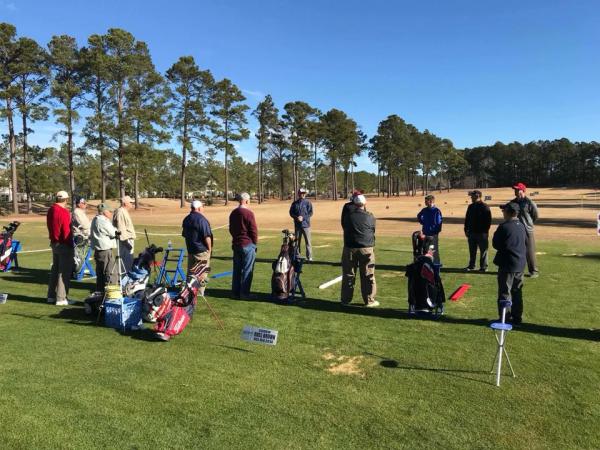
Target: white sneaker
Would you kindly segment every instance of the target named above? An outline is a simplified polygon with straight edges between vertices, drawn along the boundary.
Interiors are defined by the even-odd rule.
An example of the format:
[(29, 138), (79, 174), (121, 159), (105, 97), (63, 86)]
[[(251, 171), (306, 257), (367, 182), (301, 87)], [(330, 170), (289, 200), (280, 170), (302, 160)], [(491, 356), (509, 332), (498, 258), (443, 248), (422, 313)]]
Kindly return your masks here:
[(47, 303), (50, 304), (54, 304), (56, 301), (56, 299), (52, 298), (47, 298)]
[(54, 303), (58, 306), (66, 306), (75, 304), (75, 302), (67, 299), (63, 300), (59, 300)]
[(371, 302), (366, 305), (364, 305), (368, 308), (373, 308), (378, 306), (381, 304), (377, 301), (373, 301)]

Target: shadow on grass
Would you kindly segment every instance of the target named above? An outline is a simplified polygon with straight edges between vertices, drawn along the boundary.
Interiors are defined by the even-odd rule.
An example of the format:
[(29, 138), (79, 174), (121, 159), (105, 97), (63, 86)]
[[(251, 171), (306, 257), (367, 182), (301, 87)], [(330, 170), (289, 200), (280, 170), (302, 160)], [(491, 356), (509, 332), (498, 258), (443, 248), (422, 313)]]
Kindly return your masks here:
[[(431, 317), (420, 315), (409, 315), (407, 310), (387, 308), (367, 308), (357, 303), (346, 306), (342, 306), (341, 302), (309, 298), (290, 304), (279, 304), (283, 307), (292, 307), (334, 313), (351, 314), (374, 317), (403, 320), (419, 320), (432, 321)], [(595, 341), (600, 341), (600, 330), (592, 329), (556, 327), (550, 325), (523, 323), (515, 331), (564, 338)], [(235, 300), (231, 298), (231, 291), (227, 289), (215, 289), (211, 288), (206, 292), (209, 297), (225, 299), (231, 299), (231, 301), (260, 302), (278, 304), (273, 301), (268, 293), (255, 293), (255, 299), (249, 300)], [(484, 327), (488, 327), (491, 321), (487, 318), (461, 318), (445, 315), (438, 318), (437, 322), (444, 324), (470, 325)]]
[[(47, 287), (50, 271), (49, 269), (38, 269), (21, 267), (17, 270), (11, 271), (8, 276), (2, 277), (5, 280), (9, 282), (29, 284), (46, 285)], [(87, 279), (79, 281), (71, 280), (70, 285), (71, 287), (81, 289), (95, 290), (95, 280)]]
[(379, 355), (368, 352), (365, 352), (366, 355), (381, 359), (379, 365), (387, 369), (393, 369), (417, 371), (424, 371), (453, 377), (481, 383), (488, 385), (494, 385), (493, 381), (487, 381), (467, 375), (469, 374), (480, 375), (489, 375), (490, 372), (483, 370), (454, 369), (448, 368), (439, 368), (427, 367), (412, 365), (401, 365), (398, 361)]

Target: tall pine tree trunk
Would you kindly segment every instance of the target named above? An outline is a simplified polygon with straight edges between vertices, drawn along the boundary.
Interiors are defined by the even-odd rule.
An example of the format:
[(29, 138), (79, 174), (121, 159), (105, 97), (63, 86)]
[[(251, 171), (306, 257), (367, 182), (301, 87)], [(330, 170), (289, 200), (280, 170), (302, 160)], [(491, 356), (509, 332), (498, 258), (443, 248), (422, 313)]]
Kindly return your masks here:
[(186, 169), (187, 147), (187, 122), (184, 122), (183, 129), (183, 133), (182, 142), (183, 140), (182, 149), (182, 158), (180, 180), (180, 208), (183, 208), (185, 205), (185, 198), (186, 176)]
[(31, 187), (30, 181), (28, 173), (28, 149), (27, 138), (28, 134), (27, 123), (27, 115), (24, 113), (22, 113), (23, 140), (23, 172), (24, 178), (25, 190), (27, 197), (27, 214), (31, 214), (32, 210)]
[(258, 167), (258, 178), (257, 182), (258, 186), (257, 187), (258, 203), (261, 204), (262, 202), (262, 153), (262, 148), (260, 144), (259, 143), (258, 150), (258, 159), (257, 163)]
[(14, 214), (18, 214), (19, 210), (18, 205), (18, 183), (17, 168), (16, 151), (17, 153), (16, 144), (16, 137), (14, 131), (13, 116), (12, 103), (10, 98), (7, 98), (7, 108), (6, 113), (9, 132), (9, 146), (11, 166), (12, 201)]
[(279, 169), (280, 189), (280, 200), (284, 200), (284, 161), (283, 154), (281, 153), (278, 159), (279, 165)]
[(118, 166), (119, 188), (121, 198), (125, 196), (125, 184), (124, 161), (123, 163), (124, 155), (124, 147), (122, 125), (123, 127), (123, 86), (119, 86), (118, 90), (117, 113), (118, 120), (117, 121), (117, 126), (119, 127), (118, 146)]
[(135, 162), (134, 167), (134, 194), (135, 205), (134, 207), (136, 211), (139, 207), (139, 168), (140, 160), (143, 160), (143, 150), (141, 145), (140, 130), (140, 124), (139, 119), (136, 124), (136, 140), (138, 155)]
[(318, 162), (317, 145), (313, 143), (314, 149), (314, 182), (315, 202), (318, 198), (318, 188), (317, 180), (318, 174), (317, 176), (318, 170)]
[(228, 204), (229, 196), (229, 189), (228, 166), (228, 120), (225, 120), (225, 133), (224, 137), (225, 139), (224, 162), (225, 185), (225, 206), (229, 205)]
[(75, 189), (74, 168), (73, 157), (73, 142), (72, 119), (72, 111), (70, 103), (67, 107), (67, 144), (68, 160), (69, 182), (69, 186), (71, 201), (71, 207), (73, 211), (74, 209), (75, 201), (74, 197)]

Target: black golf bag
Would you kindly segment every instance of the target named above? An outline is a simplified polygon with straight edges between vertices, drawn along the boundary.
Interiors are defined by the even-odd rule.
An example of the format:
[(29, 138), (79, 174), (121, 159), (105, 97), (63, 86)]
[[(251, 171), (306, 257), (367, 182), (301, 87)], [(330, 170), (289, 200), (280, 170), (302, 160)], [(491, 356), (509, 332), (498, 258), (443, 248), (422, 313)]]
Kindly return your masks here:
[(163, 251), (163, 247), (156, 247), (153, 243), (151, 245), (145, 248), (134, 260), (131, 270), (127, 272), (121, 281), (121, 285), (126, 296), (131, 297), (145, 289), (149, 281), (151, 272), (155, 259), (156, 254)]
[(306, 297), (300, 280), (300, 276), (304, 259), (300, 256), (293, 233), (289, 230), (281, 230), (284, 236), (282, 245), (278, 257), (272, 264), (272, 268), (273, 272), (271, 282), (272, 293), (271, 294), (273, 300), (280, 302), (290, 302), (295, 300), (296, 294), (298, 290), (303, 299)]
[(6, 271), (9, 265), (12, 260), (13, 256), (12, 242), (14, 233), (21, 223), (17, 221), (13, 221), (7, 226), (3, 227), (3, 231), (0, 234), (0, 272)]
[(435, 268), (431, 254), (428, 255), (418, 256), (415, 261), (407, 266), (405, 275), (408, 279), (408, 295), (409, 313), (423, 312), (428, 313), (432, 313), (437, 316), (443, 313), (444, 308), (445, 296), (443, 284), (438, 272)]
[(434, 240), (433, 241), (433, 237), (429, 236), (423, 235), (421, 231), (415, 231), (412, 235), (413, 254), (415, 261), (420, 256), (425, 255), (431, 251), (436, 249), (432, 249)]

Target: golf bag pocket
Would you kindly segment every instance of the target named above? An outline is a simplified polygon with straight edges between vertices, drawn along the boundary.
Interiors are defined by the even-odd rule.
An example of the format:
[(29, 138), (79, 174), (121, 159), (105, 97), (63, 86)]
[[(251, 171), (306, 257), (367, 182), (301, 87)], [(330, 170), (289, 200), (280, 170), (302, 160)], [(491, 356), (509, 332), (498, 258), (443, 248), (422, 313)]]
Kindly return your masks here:
[(173, 306), (165, 315), (158, 320), (154, 328), (154, 332), (163, 333), (170, 337), (180, 334), (186, 327), (191, 320), (186, 307)]
[(147, 288), (144, 292), (142, 299), (142, 316), (145, 321), (153, 323), (157, 321), (158, 318), (166, 314), (171, 304), (171, 300), (169, 295), (164, 287), (160, 287), (156, 288)]

